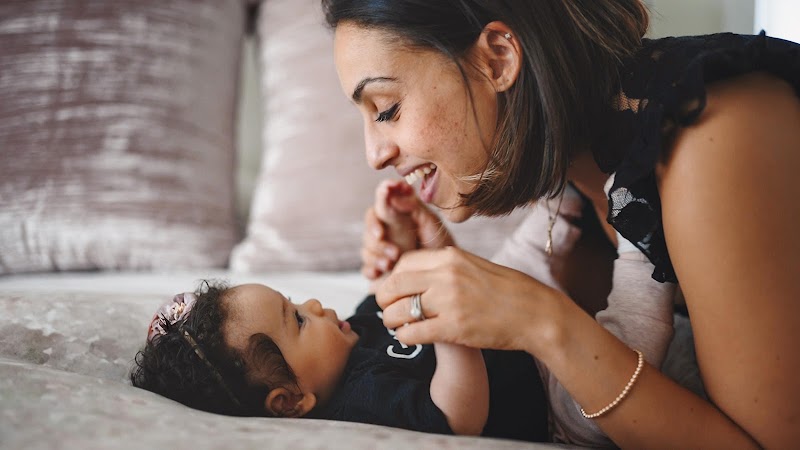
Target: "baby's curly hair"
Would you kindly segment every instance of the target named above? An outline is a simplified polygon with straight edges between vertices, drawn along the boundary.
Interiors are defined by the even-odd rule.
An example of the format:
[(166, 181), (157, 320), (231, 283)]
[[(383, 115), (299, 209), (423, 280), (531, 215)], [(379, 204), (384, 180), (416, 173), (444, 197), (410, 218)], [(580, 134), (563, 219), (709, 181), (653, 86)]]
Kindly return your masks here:
[[(263, 416), (268, 414), (264, 406), (265, 398), (273, 388), (296, 383), (297, 379), (275, 342), (267, 335), (260, 332), (249, 337), (247, 349), (243, 352), (229, 346), (225, 341), (222, 330), (231, 313), (230, 286), (225, 282), (204, 280), (195, 292), (197, 299), (194, 306), (185, 319), (167, 327), (165, 334), (157, 335), (136, 354), (130, 379), (133, 386), (145, 389), (179, 402), (190, 407), (214, 413), (238, 416)], [(194, 347), (192, 339), (208, 362), (203, 361)]]

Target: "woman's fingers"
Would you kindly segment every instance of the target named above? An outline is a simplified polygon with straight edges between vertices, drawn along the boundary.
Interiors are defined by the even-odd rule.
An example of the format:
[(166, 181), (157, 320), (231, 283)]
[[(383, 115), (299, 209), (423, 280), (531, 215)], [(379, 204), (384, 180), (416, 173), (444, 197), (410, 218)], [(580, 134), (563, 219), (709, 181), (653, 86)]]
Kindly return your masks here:
[(362, 263), (367, 264), (374, 265), (382, 270), (388, 270), (392, 268), (397, 261), (399, 253), (399, 249), (393, 243), (382, 241), (373, 241), (371, 242), (365, 242), (362, 247), (361, 254)]
[(362, 275), (369, 280), (373, 281), (377, 279), (381, 276), (381, 273), (374, 267), (363, 265), (362, 264), (361, 271)]
[(395, 337), (404, 344), (409, 345), (425, 344), (433, 342), (443, 342), (441, 335), (442, 328), (441, 319), (433, 318), (411, 323), (398, 327), (395, 331)]
[[(410, 297), (418, 293), (424, 293), (430, 288), (437, 276), (435, 271), (428, 269), (415, 271), (405, 270), (401, 272), (394, 270), (389, 274), (379, 290), (376, 293), (376, 299), (380, 307), (385, 310), (388, 306), (404, 297)], [(413, 253), (417, 252), (409, 252), (401, 257), (401, 262)]]
[(393, 271), (376, 291), (376, 301), (383, 310), (384, 323), (387, 327), (392, 328), (414, 321), (411, 312), (412, 299), (415, 294), (420, 294), (420, 301), (423, 314), (426, 318), (438, 317), (439, 305), (457, 290), (446, 283), (456, 280), (459, 266), (471, 258), (467, 252), (451, 247), (443, 249), (420, 250), (406, 253), (400, 258)]
[[(415, 293), (410, 296), (402, 298), (388, 305), (383, 311), (383, 317), (384, 325), (388, 328), (396, 328), (406, 324), (420, 321), (422, 319), (417, 319), (412, 315), (413, 301)], [(437, 317), (436, 306), (432, 301), (426, 304), (425, 299), (425, 293), (420, 293), (420, 305), (423, 316), (426, 320)]]
[(447, 246), (442, 248), (423, 249), (411, 252), (404, 253), (396, 265), (395, 272), (412, 271), (421, 271), (449, 267), (453, 268), (466, 263), (470, 263), (480, 266), (485, 269), (489, 269), (491, 263), (467, 251), (451, 246)]
[[(397, 339), (406, 344), (448, 342), (479, 348), (520, 349), (520, 329), (531, 324), (537, 316), (525, 313), (537, 304), (536, 300), (552, 297), (551, 289), (522, 273), (496, 264), (457, 248), (450, 248), (407, 252), (375, 291), (377, 302), (383, 310), (384, 326), (397, 329)], [(420, 304), (425, 320), (415, 320), (412, 313), (412, 299), (415, 294), (421, 294)]]

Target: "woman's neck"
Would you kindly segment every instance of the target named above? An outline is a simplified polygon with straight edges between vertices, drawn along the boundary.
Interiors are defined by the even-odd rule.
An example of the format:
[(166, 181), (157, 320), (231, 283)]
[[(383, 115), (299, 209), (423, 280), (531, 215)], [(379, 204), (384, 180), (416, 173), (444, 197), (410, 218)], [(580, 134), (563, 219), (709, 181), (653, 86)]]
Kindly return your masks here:
[(572, 158), (567, 174), (568, 180), (597, 206), (601, 206), (607, 209), (607, 198), (603, 188), (610, 175), (602, 172), (597, 165), (591, 152), (587, 150), (579, 153)]
[(587, 150), (579, 153), (573, 157), (567, 173), (568, 180), (587, 198), (591, 201), (594, 209), (609, 241), (616, 246), (616, 233), (612, 226), (606, 222), (606, 218), (608, 215), (608, 200), (604, 188), (606, 182), (608, 181), (609, 175), (601, 171), (597, 165), (591, 152)]

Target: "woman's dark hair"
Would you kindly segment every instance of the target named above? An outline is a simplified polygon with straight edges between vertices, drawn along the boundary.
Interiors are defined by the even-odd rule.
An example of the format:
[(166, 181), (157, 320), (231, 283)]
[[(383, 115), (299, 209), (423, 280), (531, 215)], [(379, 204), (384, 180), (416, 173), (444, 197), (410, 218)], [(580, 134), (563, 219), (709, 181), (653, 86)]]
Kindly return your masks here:
[[(184, 320), (167, 327), (165, 334), (156, 336), (137, 353), (130, 378), (133, 385), (156, 393), (194, 408), (214, 413), (239, 416), (263, 416), (267, 414), (264, 404), (267, 394), (275, 387), (296, 383), (296, 378), (276, 344), (270, 337), (262, 333), (254, 334), (249, 337), (247, 348), (243, 353), (229, 346), (224, 340), (223, 327), (231, 315), (230, 289), (224, 282), (204, 281), (195, 293), (197, 299), (192, 309)], [(206, 361), (194, 350), (193, 343), (196, 343)], [(188, 331), (190, 340), (183, 334)]]
[(619, 84), (619, 69), (623, 61), (639, 48), (648, 26), (648, 12), (640, 0), (321, 0), (328, 26), (335, 29), (340, 23), (350, 23), (367, 28), (382, 29), (400, 38), (403, 43), (415, 48), (439, 51), (457, 64), (466, 82), (468, 76), (463, 64), (487, 23), (501, 21), (511, 28), (523, 51), (522, 69), (515, 85), (499, 97), (500, 110), (495, 140), (487, 167), (474, 191), (463, 198), (463, 204), (474, 208), (479, 215), (503, 215), (532, 200), (557, 194), (564, 186), (571, 155), (576, 151), (587, 149), (602, 126), (601, 118), (609, 111), (612, 97)]

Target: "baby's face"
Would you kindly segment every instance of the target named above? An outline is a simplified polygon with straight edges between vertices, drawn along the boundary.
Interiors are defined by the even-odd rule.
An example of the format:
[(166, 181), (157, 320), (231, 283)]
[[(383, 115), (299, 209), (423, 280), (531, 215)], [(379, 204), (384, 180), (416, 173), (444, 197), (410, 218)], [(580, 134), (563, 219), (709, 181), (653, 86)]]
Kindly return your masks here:
[(240, 350), (246, 350), (249, 337), (256, 333), (263, 333), (273, 339), (298, 379), (298, 384), (303, 392), (313, 392), (320, 401), (326, 401), (334, 390), (342, 374), (350, 353), (359, 337), (350, 327), (349, 323), (340, 321), (333, 310), (323, 308), (318, 300), (309, 300), (301, 304), (294, 304), (281, 294), (263, 285), (249, 284), (235, 287), (228, 294), (233, 306), (231, 315), (224, 331), (228, 344)]

